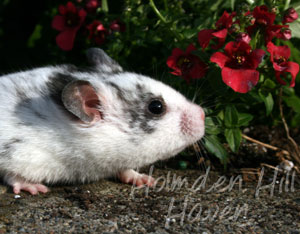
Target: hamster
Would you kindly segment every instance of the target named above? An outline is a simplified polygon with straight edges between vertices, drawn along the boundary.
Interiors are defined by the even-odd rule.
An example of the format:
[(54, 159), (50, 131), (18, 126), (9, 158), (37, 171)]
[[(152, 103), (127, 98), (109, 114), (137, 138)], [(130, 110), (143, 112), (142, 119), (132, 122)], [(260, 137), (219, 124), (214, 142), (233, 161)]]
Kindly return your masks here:
[(138, 186), (145, 185), (151, 186), (154, 182), (153, 178), (143, 174), (139, 174), (135, 169), (148, 165), (158, 160), (163, 160), (175, 155), (188, 146), (202, 138), (204, 134), (204, 124), (205, 114), (201, 107), (188, 101), (185, 97), (170, 87), (158, 81), (139, 74), (124, 71), (117, 62), (112, 59), (102, 50), (98, 48), (92, 48), (87, 51), (87, 57), (91, 65), (85, 70), (79, 69), (72, 65), (50, 66), (2, 76), (0, 82), (0, 175), (5, 183), (11, 186), (16, 194), (23, 190), (32, 194), (45, 193), (50, 190), (43, 184), (88, 182), (100, 179), (115, 176), (125, 183), (132, 183)]

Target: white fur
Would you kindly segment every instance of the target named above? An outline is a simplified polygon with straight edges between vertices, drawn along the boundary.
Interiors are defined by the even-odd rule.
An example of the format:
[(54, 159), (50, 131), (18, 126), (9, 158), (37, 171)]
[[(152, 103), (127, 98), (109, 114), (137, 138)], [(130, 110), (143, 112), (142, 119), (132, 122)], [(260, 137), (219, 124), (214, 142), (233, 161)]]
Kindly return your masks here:
[[(201, 118), (202, 108), (189, 102), (186, 98), (170, 87), (150, 78), (133, 73), (119, 73), (110, 75), (97, 73), (76, 73), (77, 77), (88, 81), (94, 86), (101, 101), (101, 110), (104, 114), (104, 118), (92, 126), (74, 121), (64, 114), (54, 102), (41, 97), (43, 93), (47, 94), (46, 83), (53, 72), (64, 72), (65, 67), (47, 67), (0, 77), (0, 172), (6, 181), (15, 176), (21, 177), (28, 181), (36, 183), (75, 182), (93, 181), (104, 177), (113, 176), (122, 171), (133, 168), (138, 168), (175, 155), (189, 145), (200, 139), (204, 133), (204, 122)], [(105, 83), (109, 81), (114, 83), (133, 97), (135, 94), (129, 92), (139, 83), (153, 94), (162, 96), (166, 103), (167, 112), (162, 118), (155, 122), (155, 131), (149, 135), (138, 128), (131, 129), (126, 122), (127, 114), (122, 112), (123, 104), (118, 98), (115, 91)], [(28, 97), (35, 99), (34, 107), (47, 117), (46, 122), (37, 118), (26, 110), (16, 113), (20, 104), (17, 90), (25, 92)], [(183, 113), (187, 116), (191, 130), (187, 135), (182, 132), (181, 122)], [(5, 148), (5, 144), (12, 140), (18, 141), (9, 149)], [(19, 124), (22, 120), (26, 120), (30, 125)]]

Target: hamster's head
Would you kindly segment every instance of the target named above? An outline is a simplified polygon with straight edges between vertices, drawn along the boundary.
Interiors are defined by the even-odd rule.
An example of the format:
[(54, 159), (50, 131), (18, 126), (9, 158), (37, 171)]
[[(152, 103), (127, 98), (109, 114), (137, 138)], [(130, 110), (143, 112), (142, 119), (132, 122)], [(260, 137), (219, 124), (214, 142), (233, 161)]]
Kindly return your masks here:
[[(188, 146), (194, 143), (202, 138), (204, 134), (204, 123), (205, 115), (203, 109), (199, 106), (190, 102), (182, 95), (170, 87), (160, 82), (145, 76), (139, 75), (134, 73), (124, 72), (120, 68), (118, 72), (107, 73), (107, 68), (112, 65), (106, 60), (111, 59), (101, 50), (97, 50), (98, 56), (107, 56), (103, 64), (103, 57), (98, 67), (105, 63), (105, 77), (100, 79), (96, 76), (101, 74), (101, 69), (95, 73), (94, 77), (86, 81), (77, 81), (73, 82), (66, 87), (63, 93), (63, 101), (67, 109), (82, 120), (91, 132), (95, 148), (98, 144), (114, 157), (125, 158), (129, 167), (139, 167), (153, 162), (159, 160), (168, 158), (178, 153)], [(113, 66), (117, 66), (115, 61), (113, 61)]]

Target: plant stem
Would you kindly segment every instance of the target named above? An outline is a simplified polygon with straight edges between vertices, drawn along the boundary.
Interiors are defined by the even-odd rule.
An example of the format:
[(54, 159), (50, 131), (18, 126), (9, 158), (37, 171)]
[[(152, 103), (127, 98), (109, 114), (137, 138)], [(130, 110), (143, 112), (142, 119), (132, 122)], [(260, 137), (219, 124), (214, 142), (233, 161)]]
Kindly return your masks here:
[[(168, 24), (168, 21), (166, 19), (160, 12), (155, 5), (154, 1), (152, 0), (150, 0), (149, 3), (153, 10), (161, 21), (165, 24)], [(179, 41), (182, 40), (183, 40), (183, 38), (173, 27), (169, 27), (169, 29), (173, 34)]]
[(287, 0), (285, 1), (284, 10), (287, 10), (288, 9), (290, 4), (290, 0)]
[(109, 10), (107, 0), (102, 0), (102, 10), (107, 13)]
[(167, 21), (162, 15), (155, 5), (153, 0), (150, 0), (150, 5), (156, 14), (160, 19), (161, 20), (163, 21), (161, 22), (167, 23)]
[(280, 151), (284, 154), (288, 156), (290, 155), (288, 151), (284, 150), (274, 146), (267, 144), (252, 138), (246, 135), (242, 134), (242, 138), (243, 138), (254, 143), (261, 145), (265, 147), (276, 151)]
[(130, 26), (131, 10), (131, 2), (130, 0), (126, 0), (126, 4), (125, 2), (126, 5), (125, 16), (126, 32), (125, 30), (126, 34), (126, 40), (129, 41), (130, 39), (131, 34), (130, 33)]
[(279, 99), (279, 103), (280, 115), (285, 129), (286, 133), (288, 139), (295, 149), (296, 153), (294, 154), (296, 155), (292, 154), (293, 159), (300, 165), (300, 152), (299, 148), (297, 144), (294, 140), (290, 135), (289, 130), (287, 123), (283, 114), (282, 99), (282, 88), (280, 88)]
[(168, 11), (168, 5), (167, 0), (164, 0), (164, 3), (165, 11)]

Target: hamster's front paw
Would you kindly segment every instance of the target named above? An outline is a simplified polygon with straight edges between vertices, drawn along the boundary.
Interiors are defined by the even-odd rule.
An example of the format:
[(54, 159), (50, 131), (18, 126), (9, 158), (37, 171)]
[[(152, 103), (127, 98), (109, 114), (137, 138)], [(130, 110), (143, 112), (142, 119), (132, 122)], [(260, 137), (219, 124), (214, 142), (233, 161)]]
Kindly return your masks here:
[(16, 176), (12, 176), (14, 177), (6, 177), (5, 179), (7, 184), (11, 185), (13, 187), (13, 191), (15, 194), (19, 194), (22, 190), (25, 191), (29, 192), (31, 195), (35, 195), (39, 193), (39, 192), (43, 193), (47, 193), (49, 190), (45, 185), (39, 184), (30, 183), (26, 181), (20, 177)]
[(144, 174), (141, 174), (131, 169), (120, 172), (118, 175), (118, 179), (119, 178), (121, 182), (131, 184), (138, 186), (141, 186), (145, 185), (150, 186), (150, 187), (154, 185), (155, 181), (156, 180), (152, 177)]

